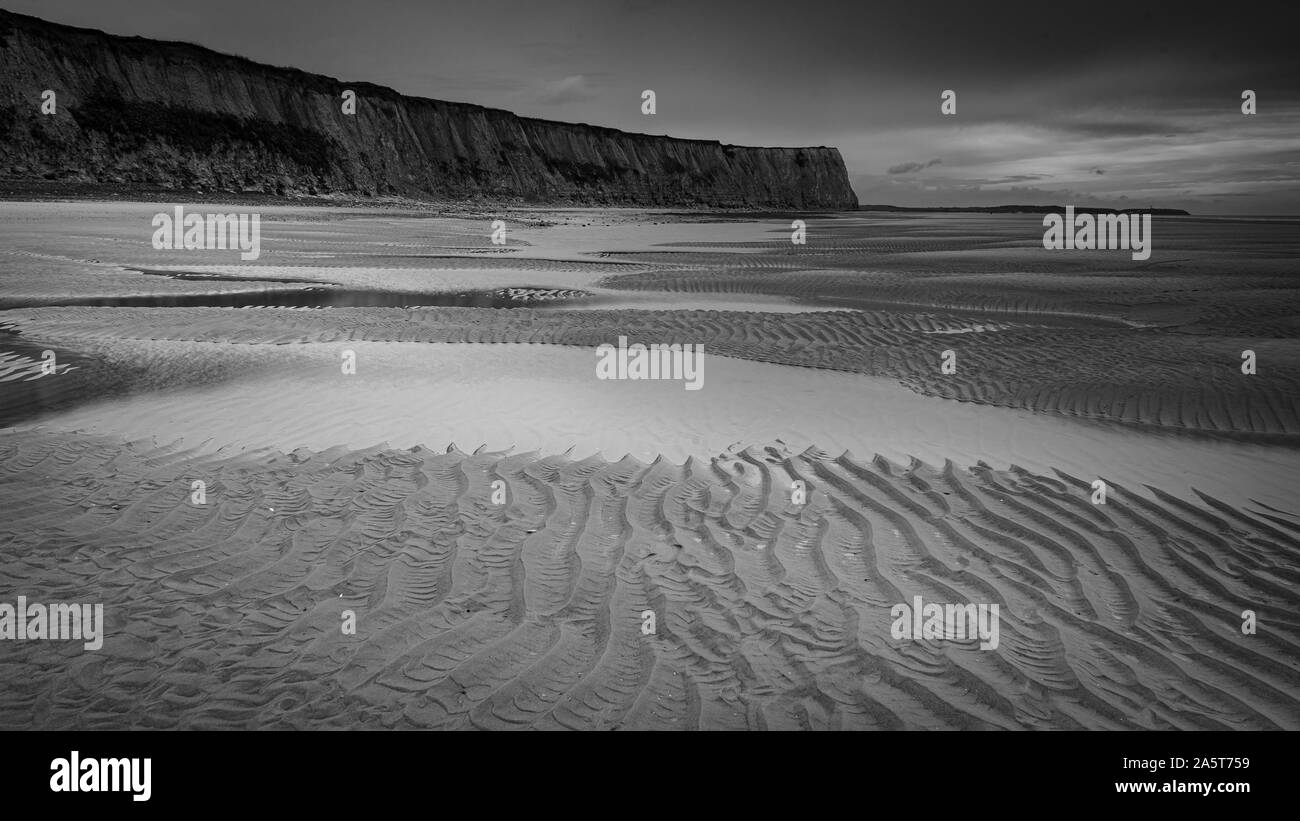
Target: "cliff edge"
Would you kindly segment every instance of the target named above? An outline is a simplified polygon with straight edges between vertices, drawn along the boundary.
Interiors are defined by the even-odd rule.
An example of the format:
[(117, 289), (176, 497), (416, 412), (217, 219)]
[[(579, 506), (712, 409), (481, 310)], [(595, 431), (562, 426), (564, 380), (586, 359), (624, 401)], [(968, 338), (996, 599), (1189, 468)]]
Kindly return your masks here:
[[(521, 117), (503, 110), (401, 95), (392, 89), (261, 64), (189, 44), (110, 35), (0, 10), (0, 179), (300, 195), (400, 196), (430, 200), (481, 198), (548, 203), (745, 208), (850, 209), (857, 205), (840, 152), (833, 148), (758, 148), (623, 132), (614, 129)], [(348, 88), (356, 93), (355, 114), (342, 114), (342, 94)], [(41, 114), (42, 93), (55, 91), (55, 114)]]

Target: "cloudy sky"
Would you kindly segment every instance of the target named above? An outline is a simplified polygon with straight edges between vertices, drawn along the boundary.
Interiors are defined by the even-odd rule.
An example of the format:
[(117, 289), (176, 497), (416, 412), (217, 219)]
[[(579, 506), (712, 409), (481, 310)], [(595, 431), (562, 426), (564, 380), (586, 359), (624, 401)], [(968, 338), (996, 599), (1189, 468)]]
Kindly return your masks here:
[[(1300, 51), (1294, 43), (1293, 4), (1228, 4), (1069, 2), (956, 2), (840, 0), (806, 3), (763, 0), (367, 0), (360, 2), (312, 0), (0, 0), (10, 10), (115, 33), (187, 41), (269, 63), (386, 85), (407, 94), (480, 103), (528, 115), (747, 145), (832, 145), (841, 149), (860, 202), (917, 205), (1041, 203), (1182, 207), (1197, 213), (1300, 214)], [(640, 112), (642, 90), (655, 89), (658, 110), (652, 118)], [(1256, 91), (1258, 114), (1241, 114), (1242, 90)], [(956, 91), (956, 116), (939, 113), (944, 89)]]

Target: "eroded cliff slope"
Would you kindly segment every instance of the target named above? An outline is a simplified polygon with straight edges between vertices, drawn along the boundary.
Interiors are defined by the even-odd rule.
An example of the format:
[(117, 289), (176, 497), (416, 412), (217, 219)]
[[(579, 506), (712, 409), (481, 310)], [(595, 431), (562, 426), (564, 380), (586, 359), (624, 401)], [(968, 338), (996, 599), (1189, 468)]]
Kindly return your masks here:
[[(401, 95), (391, 89), (264, 65), (192, 45), (113, 35), (60, 25), (0, 10), (0, 178), (281, 194), (397, 195), (427, 199), (491, 198), (560, 203), (833, 209), (857, 206), (841, 156), (835, 148), (757, 148), (629, 133), (612, 129), (520, 117), (503, 110)], [(356, 93), (355, 115), (342, 113), (342, 95), (349, 88)], [(55, 91), (55, 114), (41, 114), (42, 93)]]

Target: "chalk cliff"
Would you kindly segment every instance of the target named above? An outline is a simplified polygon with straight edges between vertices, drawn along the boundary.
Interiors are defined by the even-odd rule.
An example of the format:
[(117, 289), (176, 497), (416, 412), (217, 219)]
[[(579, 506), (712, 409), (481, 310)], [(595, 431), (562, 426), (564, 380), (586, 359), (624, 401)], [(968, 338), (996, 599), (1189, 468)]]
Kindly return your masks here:
[[(843, 161), (836, 148), (757, 148), (629, 133), (607, 128), (520, 117), (504, 110), (402, 95), (391, 89), (260, 64), (188, 44), (119, 36), (61, 25), (0, 10), (0, 178), (295, 195), (398, 195), (422, 199), (480, 198), (555, 203), (830, 209), (857, 207)], [(342, 113), (342, 93), (348, 88), (356, 93), (355, 115)], [(55, 114), (40, 113), (43, 91), (55, 91)]]

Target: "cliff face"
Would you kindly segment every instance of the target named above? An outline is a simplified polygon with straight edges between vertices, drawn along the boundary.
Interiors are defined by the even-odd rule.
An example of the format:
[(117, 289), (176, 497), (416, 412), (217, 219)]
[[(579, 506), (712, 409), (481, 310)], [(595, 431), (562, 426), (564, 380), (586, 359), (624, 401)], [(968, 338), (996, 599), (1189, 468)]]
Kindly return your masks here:
[[(192, 45), (117, 36), (54, 24), (0, 10), (0, 178), (295, 194), (399, 195), (427, 199), (492, 198), (564, 203), (832, 209), (857, 207), (841, 156), (835, 148), (756, 148), (628, 133), (605, 128), (519, 117), (503, 110), (400, 95), (391, 89), (259, 64)], [(56, 91), (57, 112), (50, 117), (40, 112), (43, 90)], [(342, 94), (348, 88), (356, 93), (355, 115), (342, 113)]]

